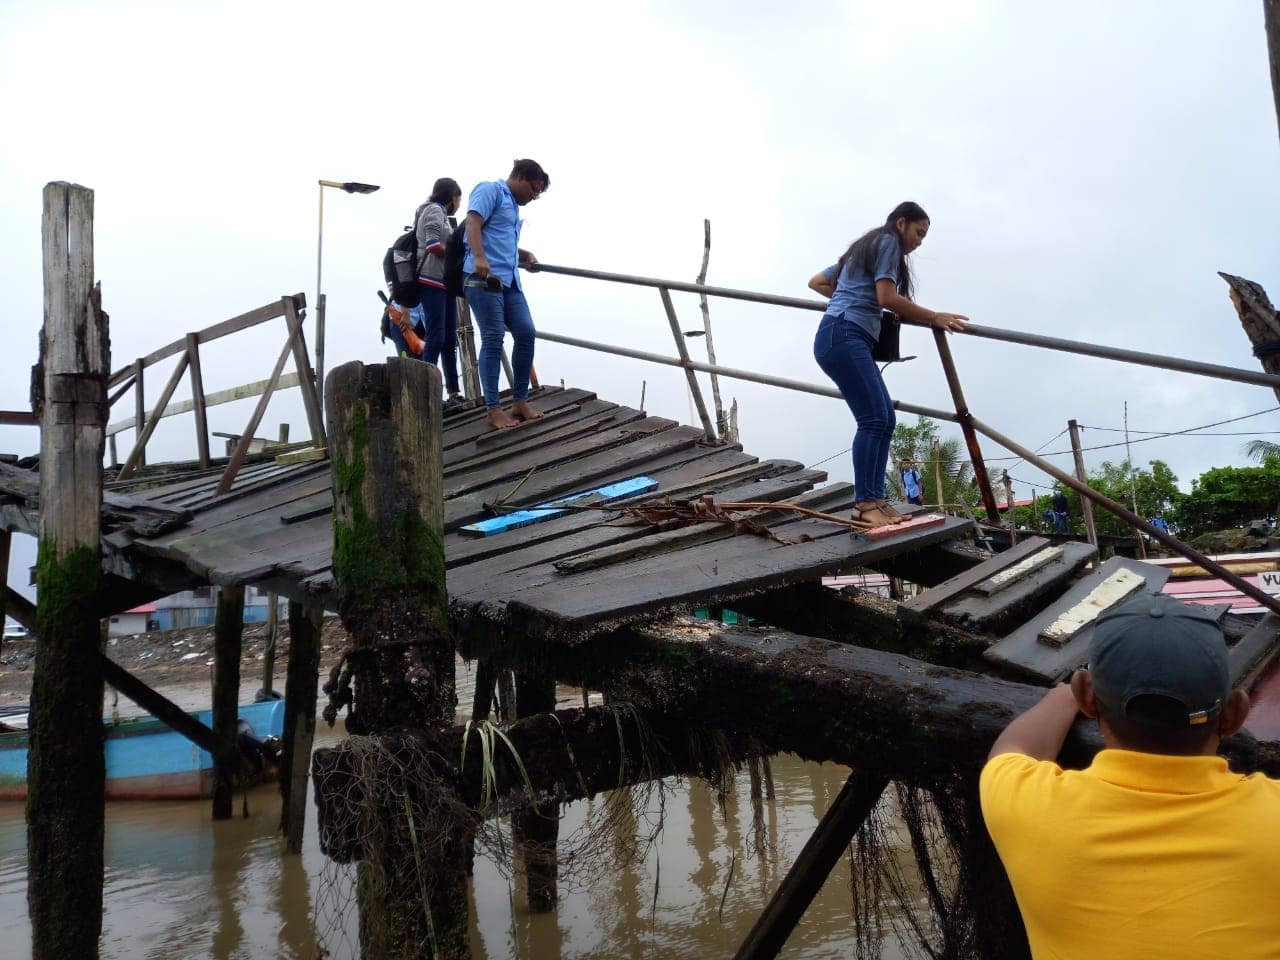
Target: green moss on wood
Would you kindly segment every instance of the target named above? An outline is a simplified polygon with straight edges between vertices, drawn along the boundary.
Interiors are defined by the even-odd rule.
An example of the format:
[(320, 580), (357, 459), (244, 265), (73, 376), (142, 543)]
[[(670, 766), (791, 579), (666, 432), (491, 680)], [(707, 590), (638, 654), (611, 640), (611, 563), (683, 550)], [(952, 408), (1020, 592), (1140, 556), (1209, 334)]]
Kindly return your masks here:
[(363, 485), (366, 478), (369, 437), (366, 408), (358, 403), (352, 406), (350, 462), (337, 450), (333, 450), (335, 491), (344, 503), (350, 515), (336, 519), (334, 530), (333, 573), (342, 593), (349, 598), (361, 597), (371, 600), (382, 595), (410, 595), (419, 597), (424, 613), (444, 624), (446, 616), (447, 599), (443, 542), (417, 509), (407, 508), (392, 515), (381, 530), (377, 529), (366, 508), (363, 497)]
[(59, 559), (56, 544), (42, 540), (38, 554), (36, 576), (38, 599), (36, 614), (38, 635), (44, 637), (59, 635), (97, 621), (97, 603), (102, 571), (100, 558), (95, 550), (88, 547), (77, 547)]

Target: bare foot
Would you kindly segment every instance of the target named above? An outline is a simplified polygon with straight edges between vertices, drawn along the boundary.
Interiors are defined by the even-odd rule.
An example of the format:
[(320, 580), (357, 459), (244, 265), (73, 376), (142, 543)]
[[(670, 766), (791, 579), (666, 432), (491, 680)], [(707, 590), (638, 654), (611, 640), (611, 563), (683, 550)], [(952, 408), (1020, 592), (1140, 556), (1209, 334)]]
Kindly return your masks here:
[(516, 420), (521, 422), (534, 420), (542, 418), (544, 414), (535, 410), (524, 400), (514, 402), (510, 409), (510, 413)]
[(496, 429), (506, 429), (515, 427), (519, 425), (521, 421), (514, 419), (498, 407), (494, 407), (489, 409), (487, 413), (487, 421), (490, 426)]

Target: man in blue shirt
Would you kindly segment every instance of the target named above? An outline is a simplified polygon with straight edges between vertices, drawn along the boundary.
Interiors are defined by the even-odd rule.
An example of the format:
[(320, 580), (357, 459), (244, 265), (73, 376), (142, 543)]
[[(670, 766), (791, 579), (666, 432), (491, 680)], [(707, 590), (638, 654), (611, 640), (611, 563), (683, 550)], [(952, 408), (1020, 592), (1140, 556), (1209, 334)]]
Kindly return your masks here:
[(912, 460), (908, 458), (902, 462), (901, 476), (906, 496), (908, 502), (917, 505), (923, 505), (922, 491), (920, 475)]
[[(537, 162), (529, 159), (517, 159), (507, 180), (481, 183), (473, 189), (468, 200), (465, 234), (467, 250), (463, 265), (465, 295), (482, 337), (478, 361), (479, 373), (487, 410), (488, 423), (495, 428), (508, 428), (542, 416), (527, 401), (534, 355), (535, 329), (519, 280), (518, 265), (536, 270), (537, 258), (517, 246), (522, 224), (518, 208), (538, 198), (549, 187), (549, 177)], [(514, 379), (509, 413), (499, 407), (499, 377), (505, 329), (513, 335), (512, 367)]]

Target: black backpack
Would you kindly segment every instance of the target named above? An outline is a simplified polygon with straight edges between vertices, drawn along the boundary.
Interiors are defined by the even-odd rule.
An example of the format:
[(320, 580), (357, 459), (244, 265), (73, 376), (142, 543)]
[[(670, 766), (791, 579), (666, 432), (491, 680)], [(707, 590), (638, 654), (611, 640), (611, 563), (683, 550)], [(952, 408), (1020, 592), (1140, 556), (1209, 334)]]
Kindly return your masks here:
[(383, 268), (384, 276), (392, 298), (404, 307), (416, 307), (420, 301), (417, 279), (417, 269), (418, 257), (416, 232), (414, 227), (406, 227), (404, 232), (398, 236), (386, 252), (383, 259)]
[(456, 297), (463, 296), (463, 265), (466, 253), (465, 240), (465, 226), (466, 222), (465, 218), (455, 228), (445, 243), (443, 282), (448, 295)]

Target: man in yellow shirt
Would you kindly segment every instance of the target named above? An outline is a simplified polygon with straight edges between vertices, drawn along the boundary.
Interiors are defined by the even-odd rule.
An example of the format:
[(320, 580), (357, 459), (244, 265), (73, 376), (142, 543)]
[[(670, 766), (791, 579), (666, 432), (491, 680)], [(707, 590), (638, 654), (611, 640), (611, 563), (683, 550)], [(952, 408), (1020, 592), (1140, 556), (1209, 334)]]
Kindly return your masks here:
[[(1035, 958), (1110, 958), (1166, 960), (1280, 958), (1280, 783), (1261, 775), (1235, 775), (1217, 754), (1219, 740), (1241, 729), (1250, 707), (1246, 693), (1230, 689), (1226, 645), (1220, 629), (1204, 612), (1163, 595), (1144, 595), (1099, 618), (1090, 650), (1090, 664), (1008, 726), (995, 743), (979, 780), (982, 809), (990, 833), (1011, 880)], [(1098, 720), (1105, 746), (1086, 770), (1064, 770), (1054, 762), (1078, 713)]]

